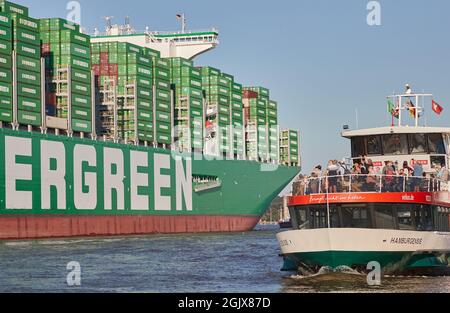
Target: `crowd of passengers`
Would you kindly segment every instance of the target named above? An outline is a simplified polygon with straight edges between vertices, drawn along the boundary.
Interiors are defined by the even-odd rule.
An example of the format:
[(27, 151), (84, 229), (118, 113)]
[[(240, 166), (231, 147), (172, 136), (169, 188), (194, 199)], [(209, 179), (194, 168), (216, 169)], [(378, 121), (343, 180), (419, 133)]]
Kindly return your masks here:
[(316, 166), (309, 176), (300, 176), (298, 181), (294, 186), (294, 195), (304, 195), (324, 193), (361, 192), (417, 192), (440, 191), (449, 180), (449, 173), (445, 166), (440, 164), (434, 165), (433, 172), (425, 172), (421, 163), (412, 159), (411, 163), (405, 162), (400, 166), (399, 162), (386, 161), (383, 167), (375, 166), (372, 160), (362, 157), (354, 162), (353, 166), (350, 170), (345, 164), (336, 160), (329, 160), (326, 170), (320, 165)]

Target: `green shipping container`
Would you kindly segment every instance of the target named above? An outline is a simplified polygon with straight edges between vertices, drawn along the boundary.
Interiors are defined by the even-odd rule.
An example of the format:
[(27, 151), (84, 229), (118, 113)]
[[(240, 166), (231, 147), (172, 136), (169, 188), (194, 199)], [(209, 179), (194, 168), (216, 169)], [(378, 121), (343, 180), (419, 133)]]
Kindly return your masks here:
[(137, 95), (138, 97), (143, 99), (152, 100), (153, 95), (152, 90), (149, 89), (139, 88), (137, 90)]
[(10, 56), (0, 55), (0, 67), (3, 68), (8, 69), (12, 69), (12, 57)]
[(40, 59), (41, 54), (40, 51), (40, 47), (38, 47), (21, 42), (14, 42), (14, 49), (16, 50), (17, 54), (23, 56), (36, 59)]
[(157, 111), (156, 114), (156, 120), (160, 122), (164, 122), (171, 123), (171, 114), (167, 113), (168, 112), (163, 112)]
[(91, 121), (75, 119), (72, 119), (72, 129), (77, 132), (79, 132), (90, 133), (92, 130), (92, 123)]
[(3, 27), (1, 27), (0, 30), (0, 40), (9, 41), (13, 40), (12, 39), (12, 33), (11, 28)]
[(3, 109), (12, 110), (13, 105), (12, 102), (12, 97), (0, 97), (0, 109)]
[(91, 94), (91, 86), (87, 84), (81, 83), (76, 81), (72, 81), (71, 88), (72, 86), (72, 93), (80, 94), (81, 95), (90, 96)]
[(144, 121), (138, 121), (138, 129), (139, 131), (148, 132), (153, 132), (153, 123), (148, 122)]
[(33, 99), (22, 97), (18, 97), (18, 110), (35, 112), (37, 113), (41, 112), (42, 102), (41, 104), (41, 99)]
[(171, 112), (171, 107), (170, 102), (163, 101), (159, 100), (157, 100), (156, 103), (156, 110), (164, 112)]
[(18, 95), (21, 96), (33, 99), (41, 99), (41, 87), (27, 84), (20, 83), (19, 85), (18, 83)]
[(169, 70), (156, 67), (154, 70), (154, 77), (157, 81), (158, 80), (170, 81), (170, 72)]
[(232, 101), (231, 106), (234, 111), (242, 111), (243, 107), (243, 103), (242, 102), (238, 102)]
[(25, 16), (18, 14), (10, 14), (11, 17), (13, 28), (24, 28), (29, 30), (35, 33), (35, 34), (39, 34), (40, 30), (39, 24), (39, 20), (26, 16)]
[(193, 61), (183, 58), (178, 57), (176, 58), (170, 58), (170, 62), (172, 67), (191, 67), (194, 65)]
[(91, 74), (89, 71), (85, 71), (76, 69), (72, 69), (71, 73), (73, 81), (80, 82), (84, 84), (90, 85), (91, 83)]
[(154, 137), (152, 132), (138, 131), (138, 139), (142, 141), (153, 142)]
[(40, 19), (39, 22), (40, 26), (39, 27), (41, 33), (48, 32), (50, 31), (50, 19), (46, 18), (42, 19)]
[(8, 55), (8, 56), (12, 54), (12, 42), (10, 41), (6, 41), (0, 40), (0, 55)]
[(19, 28), (15, 28), (13, 31), (13, 40), (16, 41), (27, 43), (34, 46), (39, 47), (41, 42), (39, 33), (37, 33), (30, 31), (26, 29)]
[(157, 89), (156, 92), (156, 99), (159, 100), (170, 102), (171, 98), (170, 99), (171, 95), (170, 91), (162, 90)]
[(139, 121), (145, 121), (152, 122), (153, 120), (153, 113), (148, 111), (140, 110), (138, 108), (137, 119)]
[(128, 68), (127, 73), (130, 76), (134, 76), (151, 77), (152, 75), (152, 73), (151, 68), (149, 68), (145, 66), (133, 64), (130, 64), (126, 67)]
[[(118, 48), (117, 52), (120, 54), (136, 53), (140, 54), (143, 52), (142, 48), (136, 45), (127, 43), (118, 43)], [(107, 52), (106, 50), (105, 52)]]
[(39, 86), (41, 85), (41, 77), (40, 73), (28, 71), (21, 69), (20, 68), (17, 72), (17, 82), (27, 84)]
[(200, 70), (202, 71), (202, 76), (220, 76), (221, 72), (220, 70), (210, 67), (204, 67)]
[(163, 144), (171, 144), (171, 136), (163, 133), (159, 134), (157, 134), (156, 139), (157, 142)]
[(18, 123), (22, 125), (27, 125), (40, 126), (42, 118), (40, 113), (24, 111), (19, 110), (18, 113)]
[(61, 18), (51, 18), (50, 21), (50, 30), (55, 31), (63, 31), (67, 30), (74, 31), (78, 33), (79, 33), (80, 29), (79, 25)]
[(0, 3), (0, 7), (1, 11), (6, 13), (11, 14), (15, 13), (20, 14), (24, 16), (28, 16), (29, 13), (28, 8), (25, 7), (8, 1), (1, 0)]
[[(70, 43), (79, 45), (90, 49), (91, 45), (90, 44), (90, 37), (87, 35), (80, 33), (75, 32), (71, 30), (64, 30), (60, 32), (60, 42), (63, 43)], [(96, 52), (99, 53), (99, 51)]]
[(3, 28), (7, 28), (11, 29), (12, 27), (12, 22), (10, 17), (9, 14), (4, 13), (0, 13), (0, 26), (1, 26), (3, 30)]
[(62, 56), (61, 59), (60, 64), (63, 65), (70, 66), (75, 69), (87, 71), (91, 71), (91, 67), (90, 60), (85, 59), (73, 56), (69, 56), (65, 55), (67, 56)]
[(71, 100), (73, 106), (76, 106), (86, 108), (91, 108), (92, 104), (91, 98), (89, 96), (74, 94), (73, 92)]
[(12, 122), (13, 118), (12, 109), (11, 110), (5, 109), (0, 109), (0, 121), (5, 122)]
[(0, 81), (0, 97), (11, 98), (12, 98), (12, 85), (13, 84)]
[(171, 134), (171, 124), (169, 123), (160, 122), (156, 124), (156, 129), (158, 133), (163, 133), (169, 135)]
[(90, 59), (91, 55), (90, 47), (88, 47), (76, 44), (70, 43), (61, 43), (60, 47), (61, 55), (71, 55), (82, 58), (88, 60)]
[(34, 59), (22, 56), (18, 55), (20, 56), (17, 56), (17, 68), (26, 70), (27, 71), (32, 71), (38, 73), (42, 72), (41, 71), (41, 61), (38, 59)]
[(61, 41), (61, 33), (58, 31), (50, 31), (49, 33), (50, 43), (53, 44), (57, 44), (59, 45)]
[(143, 54), (146, 56), (148, 56), (155, 59), (159, 59), (160, 57), (161, 56), (159, 51), (148, 48), (143, 48)]
[(8, 83), (12, 82), (12, 70), (3, 68), (0, 68), (0, 81)]
[(51, 43), (50, 38), (50, 32), (41, 32), (40, 35), (40, 39), (42, 44), (49, 44)]
[(76, 119), (86, 121), (90, 121), (92, 118), (92, 113), (91, 108), (81, 107), (73, 106), (72, 109), (72, 119)]
[(146, 99), (138, 98), (137, 103), (137, 108), (140, 110), (146, 110), (144, 111), (152, 112), (153, 110), (152, 100)]
[(98, 43), (91, 43), (91, 53), (96, 54), (100, 54), (101, 50), (100, 52), (100, 44)]

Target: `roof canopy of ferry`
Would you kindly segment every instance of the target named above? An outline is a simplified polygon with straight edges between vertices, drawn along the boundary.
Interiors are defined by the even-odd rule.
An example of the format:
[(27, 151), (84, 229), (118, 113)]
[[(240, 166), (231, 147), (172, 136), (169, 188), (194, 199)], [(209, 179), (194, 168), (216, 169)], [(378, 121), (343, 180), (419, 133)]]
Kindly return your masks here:
[(402, 134), (450, 134), (450, 128), (428, 127), (413, 127), (403, 126), (401, 127), (396, 126), (392, 127), (384, 127), (368, 129), (356, 130), (346, 131), (342, 132), (342, 137), (350, 139), (355, 137), (368, 136), (379, 135)]

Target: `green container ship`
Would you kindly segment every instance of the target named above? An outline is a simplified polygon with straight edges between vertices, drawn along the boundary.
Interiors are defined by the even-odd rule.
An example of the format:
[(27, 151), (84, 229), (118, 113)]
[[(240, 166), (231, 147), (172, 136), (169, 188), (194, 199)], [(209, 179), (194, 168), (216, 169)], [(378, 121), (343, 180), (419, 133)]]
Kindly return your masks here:
[[(194, 57), (217, 46), (218, 31), (162, 33), (135, 32), (130, 25), (120, 26), (108, 25), (106, 34), (84, 35), (80, 26), (59, 18), (36, 19), (29, 16), (28, 8), (6, 1), (0, 1), (0, 239), (23, 239), (82, 236), (102, 236), (168, 233), (233, 232), (253, 229), (274, 199), (300, 172), (299, 134), (294, 131), (282, 131), (278, 128), (277, 103), (270, 98), (269, 90), (261, 87), (244, 87), (232, 76), (214, 68), (194, 66)], [(284, 144), (286, 132), (296, 148), (287, 153)], [(259, 102), (261, 115), (256, 115), (250, 104)], [(179, 45), (181, 49), (166, 49)]]

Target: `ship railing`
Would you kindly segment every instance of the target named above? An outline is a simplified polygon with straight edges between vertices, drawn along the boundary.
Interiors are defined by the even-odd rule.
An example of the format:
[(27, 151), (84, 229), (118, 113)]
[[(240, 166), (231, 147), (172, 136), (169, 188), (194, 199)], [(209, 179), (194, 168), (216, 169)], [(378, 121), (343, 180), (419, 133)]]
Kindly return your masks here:
[(382, 193), (405, 192), (436, 192), (449, 191), (449, 182), (435, 178), (427, 177), (421, 177), (394, 175), (372, 174), (363, 175), (357, 174), (345, 174), (347, 175), (313, 177), (303, 180), (300, 188), (296, 188), (294, 195), (304, 195), (334, 193)]

